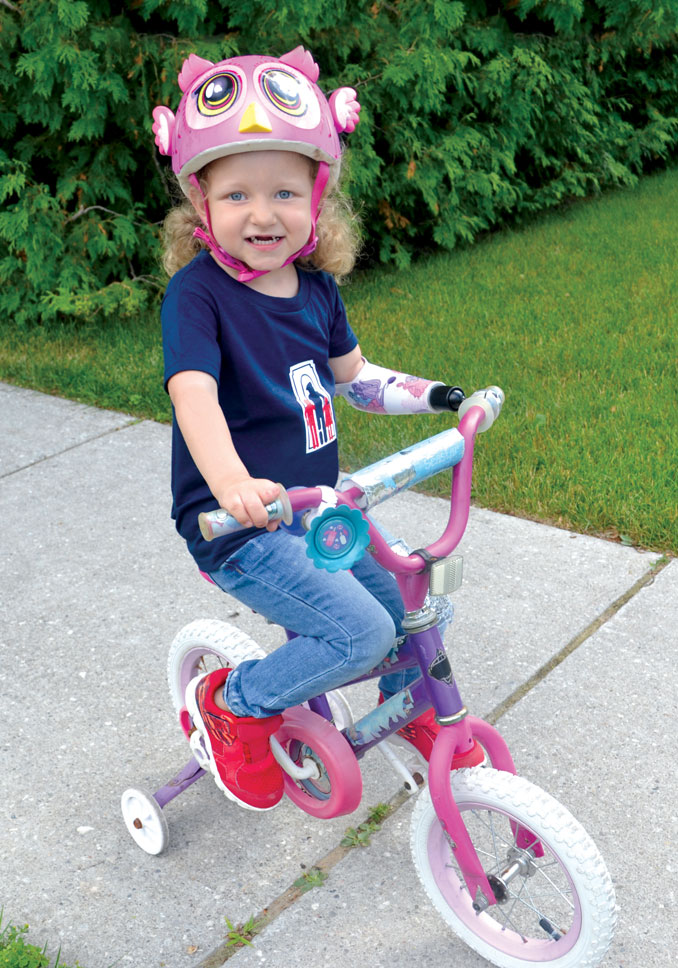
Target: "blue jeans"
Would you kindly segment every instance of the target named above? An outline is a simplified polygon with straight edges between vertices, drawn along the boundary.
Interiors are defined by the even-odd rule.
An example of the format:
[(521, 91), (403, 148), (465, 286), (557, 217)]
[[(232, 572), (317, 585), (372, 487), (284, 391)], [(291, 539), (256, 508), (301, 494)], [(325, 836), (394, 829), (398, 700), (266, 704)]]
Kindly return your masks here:
[[(402, 635), (403, 603), (394, 577), (366, 554), (351, 570), (332, 573), (316, 568), (306, 554), (305, 538), (279, 530), (258, 534), (230, 556), (210, 577), (220, 588), (270, 620), (297, 634), (263, 659), (242, 662), (228, 678), (224, 692), (225, 702), (237, 716), (269, 716), (340, 686), (377, 666), (393, 647), (396, 636)], [(382, 677), (379, 684), (385, 696), (391, 695), (420, 675), (416, 667)]]

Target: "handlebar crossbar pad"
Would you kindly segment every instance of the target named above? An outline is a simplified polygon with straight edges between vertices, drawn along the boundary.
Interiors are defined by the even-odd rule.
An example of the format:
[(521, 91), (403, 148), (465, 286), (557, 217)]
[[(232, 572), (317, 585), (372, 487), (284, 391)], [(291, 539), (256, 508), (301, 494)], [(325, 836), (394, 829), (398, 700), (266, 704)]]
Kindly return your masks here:
[(341, 490), (357, 487), (364, 493), (355, 503), (364, 511), (382, 502), (393, 495), (459, 463), (464, 455), (464, 439), (456, 428), (452, 428), (418, 443), (356, 472), (341, 482)]

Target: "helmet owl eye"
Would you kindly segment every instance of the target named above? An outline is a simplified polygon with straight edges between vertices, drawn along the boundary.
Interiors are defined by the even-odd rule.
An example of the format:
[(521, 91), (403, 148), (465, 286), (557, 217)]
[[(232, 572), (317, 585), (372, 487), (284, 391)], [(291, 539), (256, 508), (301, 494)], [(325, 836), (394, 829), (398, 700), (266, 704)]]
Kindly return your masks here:
[(234, 73), (224, 71), (209, 78), (197, 91), (197, 105), (199, 113), (209, 117), (223, 113), (231, 107), (238, 99), (241, 88), (240, 78)]
[(271, 103), (282, 112), (291, 116), (300, 117), (304, 115), (309, 107), (306, 98), (306, 92), (296, 77), (287, 71), (276, 69), (271, 69), (263, 72), (260, 79), (261, 86), (265, 94)]

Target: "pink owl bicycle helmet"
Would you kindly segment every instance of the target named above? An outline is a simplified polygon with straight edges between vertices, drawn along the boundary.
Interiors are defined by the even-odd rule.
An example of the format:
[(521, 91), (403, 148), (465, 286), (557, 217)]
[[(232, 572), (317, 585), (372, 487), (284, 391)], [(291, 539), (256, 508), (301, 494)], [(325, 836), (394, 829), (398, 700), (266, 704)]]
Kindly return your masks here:
[[(260, 150), (285, 150), (302, 154), (320, 163), (311, 198), (312, 227), (308, 241), (288, 262), (314, 251), (316, 244), (315, 230), (321, 198), (329, 177), (331, 166), (338, 164), (341, 154), (340, 133), (354, 131), (360, 108), (353, 88), (339, 88), (327, 100), (316, 83), (320, 71), (310, 53), (301, 46), (279, 58), (257, 55), (230, 58), (215, 64), (192, 53), (183, 64), (177, 80), (183, 94), (176, 115), (166, 106), (157, 106), (153, 111), (155, 141), (161, 153), (172, 157), (172, 169), (187, 197), (191, 186), (203, 194), (195, 174), (211, 161), (231, 154)], [(207, 230), (196, 229), (195, 235), (207, 244), (220, 262), (238, 270), (238, 281), (246, 282), (264, 272), (253, 270), (224, 251), (213, 236), (207, 202), (204, 196)]]

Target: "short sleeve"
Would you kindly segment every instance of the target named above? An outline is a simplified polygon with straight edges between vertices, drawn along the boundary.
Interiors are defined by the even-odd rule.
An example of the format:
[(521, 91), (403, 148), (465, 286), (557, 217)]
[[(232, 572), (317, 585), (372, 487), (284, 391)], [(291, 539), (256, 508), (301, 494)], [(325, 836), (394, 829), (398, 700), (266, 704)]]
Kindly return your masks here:
[(329, 276), (332, 293), (333, 312), (330, 330), (329, 353), (330, 358), (342, 356), (348, 353), (358, 345), (358, 341), (348, 321), (346, 310), (335, 281)]
[(191, 275), (179, 273), (170, 281), (162, 303), (161, 312), (165, 389), (170, 378), (177, 373), (186, 370), (198, 370), (211, 374), (218, 384), (221, 370), (221, 352), (218, 339), (218, 311), (210, 294), (201, 284), (192, 284)]

